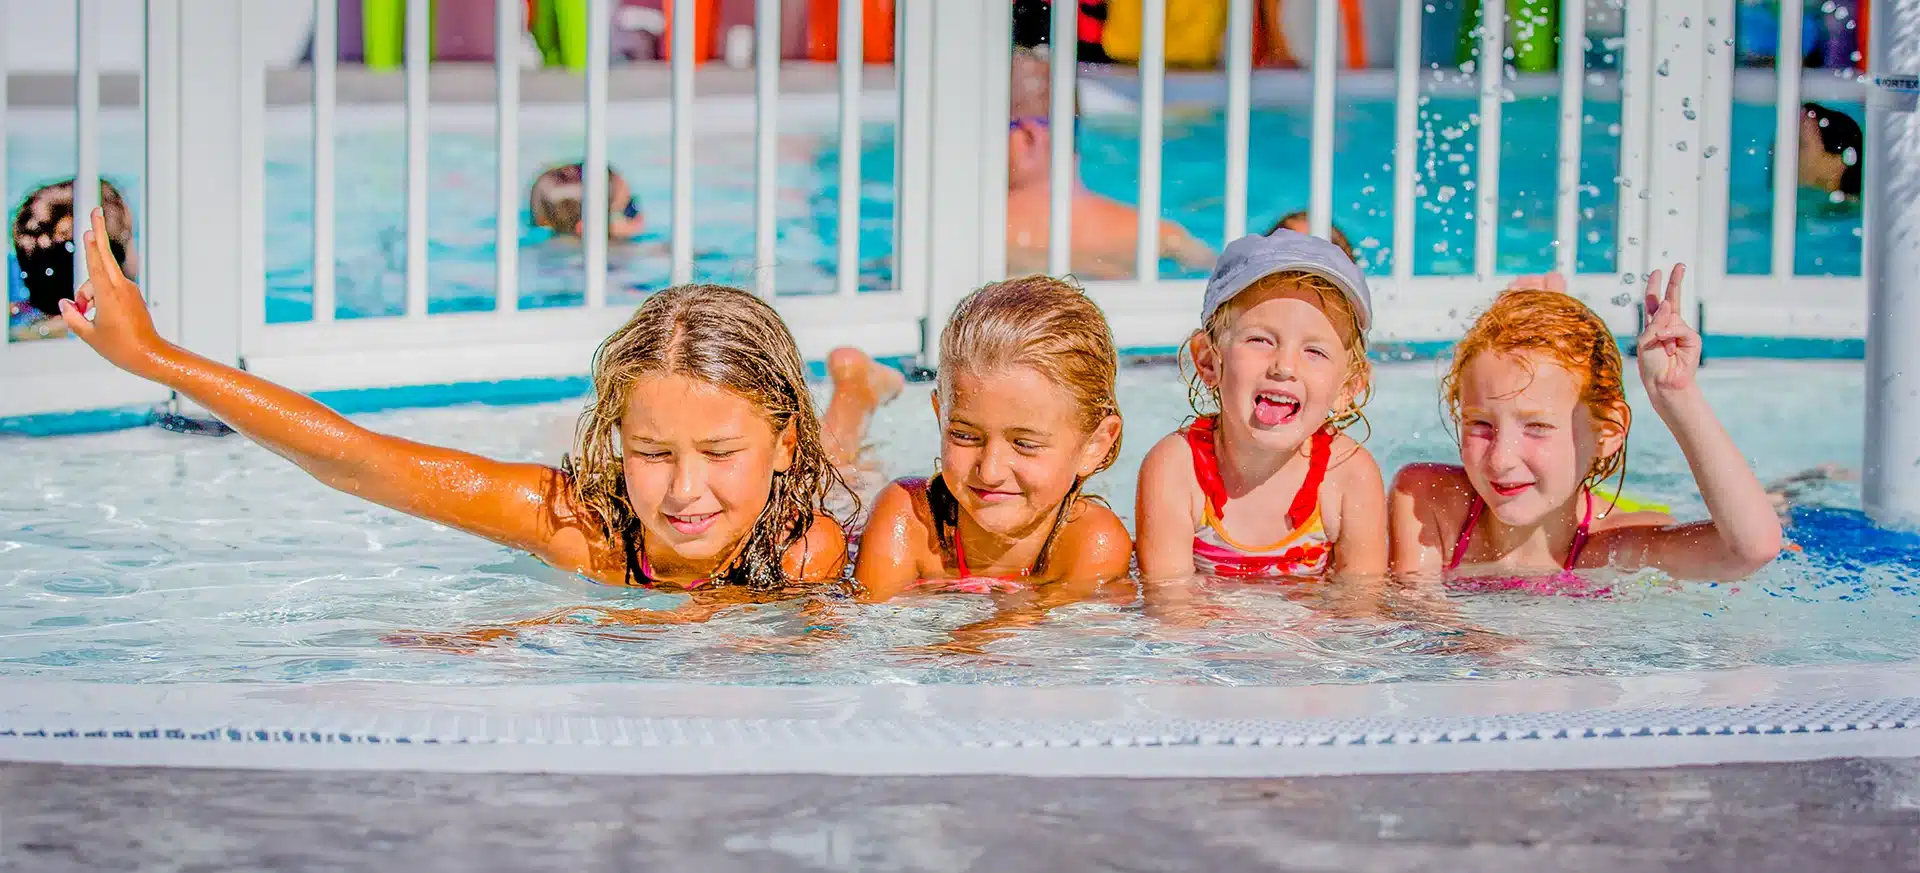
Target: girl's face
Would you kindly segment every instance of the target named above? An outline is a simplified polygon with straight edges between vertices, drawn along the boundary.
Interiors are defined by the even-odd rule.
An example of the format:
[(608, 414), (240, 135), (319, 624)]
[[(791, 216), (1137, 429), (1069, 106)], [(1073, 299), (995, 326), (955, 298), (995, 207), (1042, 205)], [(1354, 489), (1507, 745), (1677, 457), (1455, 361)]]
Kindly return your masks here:
[(1076, 478), (1092, 475), (1117, 439), (1121, 423), (1118, 416), (1109, 416), (1089, 434), (1081, 430), (1079, 405), (1071, 393), (1028, 366), (1015, 366), (984, 373), (957, 372), (950, 378), (951, 398), (945, 406), (936, 391), (932, 405), (944, 428), (940, 474), (965, 515), (986, 531), (1004, 537), (1015, 537), (1050, 529)]
[(773, 476), (792, 465), (797, 439), (793, 426), (776, 431), (754, 403), (717, 385), (679, 375), (644, 376), (632, 387), (618, 433), (623, 445), (623, 466), (628, 500), (645, 530), (647, 548), (666, 551), (694, 563), (725, 560), (750, 531), (770, 497)]
[(1289, 285), (1249, 291), (1216, 341), (1203, 332), (1194, 338), (1192, 352), (1201, 380), (1218, 393), (1223, 426), (1251, 434), (1255, 444), (1283, 452), (1293, 451), (1326, 423), (1332, 410), (1348, 406), (1359, 387), (1349, 379), (1349, 350), (1312, 288)]
[(1475, 355), (1461, 370), (1461, 459), (1472, 486), (1500, 521), (1511, 526), (1533, 526), (1574, 499), (1595, 459), (1620, 450), (1624, 436), (1615, 426), (1597, 421), (1581, 398), (1583, 378), (1550, 358), (1533, 352), (1516, 353), (1488, 352)]

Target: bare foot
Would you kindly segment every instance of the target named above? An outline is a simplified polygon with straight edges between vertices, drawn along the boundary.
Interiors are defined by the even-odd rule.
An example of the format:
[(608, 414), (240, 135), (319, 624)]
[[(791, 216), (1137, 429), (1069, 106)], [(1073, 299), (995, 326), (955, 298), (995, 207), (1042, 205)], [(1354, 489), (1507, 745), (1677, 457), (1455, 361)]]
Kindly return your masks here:
[(897, 396), (904, 389), (905, 377), (898, 371), (880, 364), (858, 349), (843, 347), (830, 352), (826, 365), (833, 385), (833, 394), (823, 418), (823, 435), (830, 457), (841, 466), (850, 465), (856, 462), (869, 419), (874, 411)]

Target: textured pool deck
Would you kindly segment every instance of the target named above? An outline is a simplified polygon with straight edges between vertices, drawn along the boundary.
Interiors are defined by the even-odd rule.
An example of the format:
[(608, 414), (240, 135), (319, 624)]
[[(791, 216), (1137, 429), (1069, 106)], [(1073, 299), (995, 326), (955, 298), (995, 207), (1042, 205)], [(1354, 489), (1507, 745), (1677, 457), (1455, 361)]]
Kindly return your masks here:
[(1643, 770), (1196, 780), (769, 776), (664, 777), (212, 770), (0, 764), (0, 871), (223, 870), (587, 871), (652, 869), (699, 871), (1070, 871), (1074, 870), (1598, 871), (1654, 870), (1835, 871), (1920, 870), (1920, 759), (1854, 759)]

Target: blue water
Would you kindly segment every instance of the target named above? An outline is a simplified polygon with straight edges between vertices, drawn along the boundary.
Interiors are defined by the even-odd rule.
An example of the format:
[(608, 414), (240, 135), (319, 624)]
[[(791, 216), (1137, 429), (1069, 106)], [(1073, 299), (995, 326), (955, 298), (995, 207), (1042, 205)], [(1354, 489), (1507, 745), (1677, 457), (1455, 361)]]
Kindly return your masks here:
[[(406, 269), (404, 147), (400, 130), (345, 130), (337, 142), (337, 315), (348, 318), (401, 312)], [(495, 162), (491, 132), (442, 130), (429, 137), (429, 310), (485, 310), (494, 306)], [(1470, 99), (1432, 99), (1423, 103), (1414, 272), (1427, 275), (1467, 273), (1474, 259), (1473, 214), (1478, 105)], [(819, 293), (832, 288), (838, 238), (838, 143), (829, 119), (781, 137), (778, 181), (776, 282), (782, 293)], [(1558, 100), (1549, 97), (1513, 100), (1503, 110), (1498, 266), (1506, 272), (1544, 271), (1553, 264)], [(1355, 241), (1370, 272), (1388, 273), (1395, 258), (1391, 207), (1394, 110), (1391, 101), (1343, 100), (1337, 107), (1334, 173), (1336, 223)], [(299, 128), (269, 131), (266, 152), (266, 263), (268, 321), (299, 321), (311, 315), (312, 263), (311, 131)], [(748, 284), (752, 282), (752, 137), (707, 135), (696, 142), (694, 187), (694, 275), (700, 281)], [(1163, 213), (1217, 247), (1224, 243), (1224, 121), (1220, 111), (1174, 107), (1168, 109), (1163, 170)], [(622, 300), (666, 284), (671, 192), (668, 130), (612, 137), (608, 156), (636, 190), (649, 230), (636, 244), (615, 246), (609, 257), (611, 299)], [(1732, 119), (1728, 272), (1763, 275), (1769, 268), (1772, 247), (1771, 154), (1773, 106), (1737, 104)], [(1259, 229), (1308, 202), (1310, 117), (1306, 106), (1267, 106), (1251, 114), (1249, 226)], [(1584, 127), (1578, 267), (1583, 273), (1614, 271), (1618, 104), (1590, 103)], [(895, 196), (893, 128), (880, 122), (863, 128), (859, 283), (864, 290), (892, 287)], [(1810, 195), (1799, 198), (1795, 273), (1802, 275), (1860, 275), (1861, 208)], [(521, 307), (575, 306), (582, 300), (584, 261), (580, 249), (530, 227), (523, 209), (519, 222)], [(1082, 132), (1082, 173), (1089, 188), (1126, 202), (1137, 200), (1138, 123), (1121, 117), (1088, 121)], [(9, 130), (8, 192), (15, 203), (31, 187), (72, 173), (72, 129)], [(580, 157), (581, 135), (523, 123), (520, 178), (530, 182), (543, 166)], [(102, 169), (138, 205), (142, 187), (138, 137), (109, 137), (103, 145)], [(8, 269), (13, 300), (22, 298), (16, 270)], [(1841, 104), (1835, 107), (1862, 118), (1862, 106)], [(1163, 263), (1164, 276), (1191, 275)]]

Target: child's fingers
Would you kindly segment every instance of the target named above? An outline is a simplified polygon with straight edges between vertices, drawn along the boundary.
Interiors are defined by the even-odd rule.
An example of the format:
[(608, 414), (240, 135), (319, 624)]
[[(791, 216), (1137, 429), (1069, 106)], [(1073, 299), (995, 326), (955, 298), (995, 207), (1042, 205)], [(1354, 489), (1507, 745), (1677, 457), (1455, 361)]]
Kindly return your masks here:
[(1683, 282), (1686, 271), (1685, 264), (1675, 263), (1667, 284), (1665, 305), (1677, 311), (1680, 305)]
[(70, 299), (61, 299), (58, 304), (61, 318), (73, 334), (87, 340), (91, 338), (95, 325), (87, 319), (76, 304)]
[(118, 274), (117, 263), (111, 253), (102, 211), (96, 208), (90, 215), (90, 229), (84, 239), (85, 256), (89, 277), (100, 277), (101, 281), (116, 281), (122, 277)]

